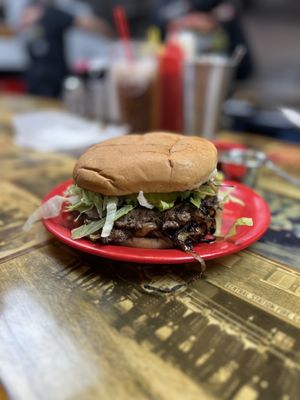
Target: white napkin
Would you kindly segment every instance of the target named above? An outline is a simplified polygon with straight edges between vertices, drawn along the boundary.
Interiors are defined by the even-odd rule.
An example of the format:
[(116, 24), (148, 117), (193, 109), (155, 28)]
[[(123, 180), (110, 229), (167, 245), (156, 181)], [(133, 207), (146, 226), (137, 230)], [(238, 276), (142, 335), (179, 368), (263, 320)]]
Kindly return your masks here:
[(297, 127), (300, 128), (300, 114), (298, 111), (288, 108), (281, 108), (281, 110), (288, 120)]
[(115, 125), (109, 124), (102, 127), (98, 123), (90, 121), (72, 114), (63, 111), (49, 110), (40, 111), (27, 113), (16, 115), (13, 120), (13, 124), (15, 131), (15, 143), (20, 146), (40, 151), (69, 151), (83, 149), (107, 139), (117, 137), (128, 133), (128, 127), (125, 125)]

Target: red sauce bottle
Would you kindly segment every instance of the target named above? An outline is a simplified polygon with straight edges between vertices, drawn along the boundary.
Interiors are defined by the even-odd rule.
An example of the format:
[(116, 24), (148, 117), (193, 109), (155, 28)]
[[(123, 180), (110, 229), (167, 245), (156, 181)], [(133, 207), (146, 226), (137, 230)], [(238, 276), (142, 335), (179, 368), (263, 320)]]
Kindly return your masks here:
[(159, 56), (158, 71), (159, 75), (158, 80), (159, 109), (158, 114), (158, 128), (162, 130), (176, 132), (182, 132), (183, 124), (183, 114), (182, 110), (183, 108), (182, 104), (183, 100), (182, 87), (183, 86), (182, 79), (182, 67), (184, 55), (182, 49), (175, 43), (169, 41)]

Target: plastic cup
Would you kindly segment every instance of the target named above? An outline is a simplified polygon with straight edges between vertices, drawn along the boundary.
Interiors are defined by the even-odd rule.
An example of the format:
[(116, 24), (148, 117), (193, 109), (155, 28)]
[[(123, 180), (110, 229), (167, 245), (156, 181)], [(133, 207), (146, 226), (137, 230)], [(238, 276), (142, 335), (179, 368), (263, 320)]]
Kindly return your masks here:
[(156, 110), (155, 111), (157, 92), (157, 65), (156, 54), (145, 44), (141, 43), (132, 45), (133, 51), (133, 59), (126, 58), (120, 44), (113, 50), (111, 67), (112, 69), (112, 78), (116, 92), (116, 96), (118, 105), (120, 121), (129, 125), (130, 131), (140, 133), (149, 131), (155, 128)]

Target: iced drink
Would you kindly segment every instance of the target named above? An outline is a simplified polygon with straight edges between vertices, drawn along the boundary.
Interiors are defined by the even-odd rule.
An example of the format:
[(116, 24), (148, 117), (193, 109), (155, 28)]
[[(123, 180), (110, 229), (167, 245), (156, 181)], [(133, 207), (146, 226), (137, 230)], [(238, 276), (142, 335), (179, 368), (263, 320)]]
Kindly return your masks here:
[(131, 132), (145, 132), (155, 128), (156, 83), (156, 60), (149, 58), (131, 60), (121, 60), (114, 65), (113, 72), (118, 98), (120, 115), (123, 122), (128, 124)]

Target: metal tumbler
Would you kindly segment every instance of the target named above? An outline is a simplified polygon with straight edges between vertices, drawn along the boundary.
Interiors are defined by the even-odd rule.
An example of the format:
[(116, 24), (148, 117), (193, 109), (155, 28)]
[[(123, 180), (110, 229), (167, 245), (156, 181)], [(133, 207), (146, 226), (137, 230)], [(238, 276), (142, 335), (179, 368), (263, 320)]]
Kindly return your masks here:
[(230, 59), (216, 55), (204, 55), (193, 59), (187, 60), (184, 64), (184, 69), (183, 80), (184, 84), (183, 95), (183, 107), (184, 133), (187, 135), (196, 135), (204, 137), (208, 139), (213, 139), (219, 128), (220, 118), (223, 104), (232, 80), (235, 63)]

